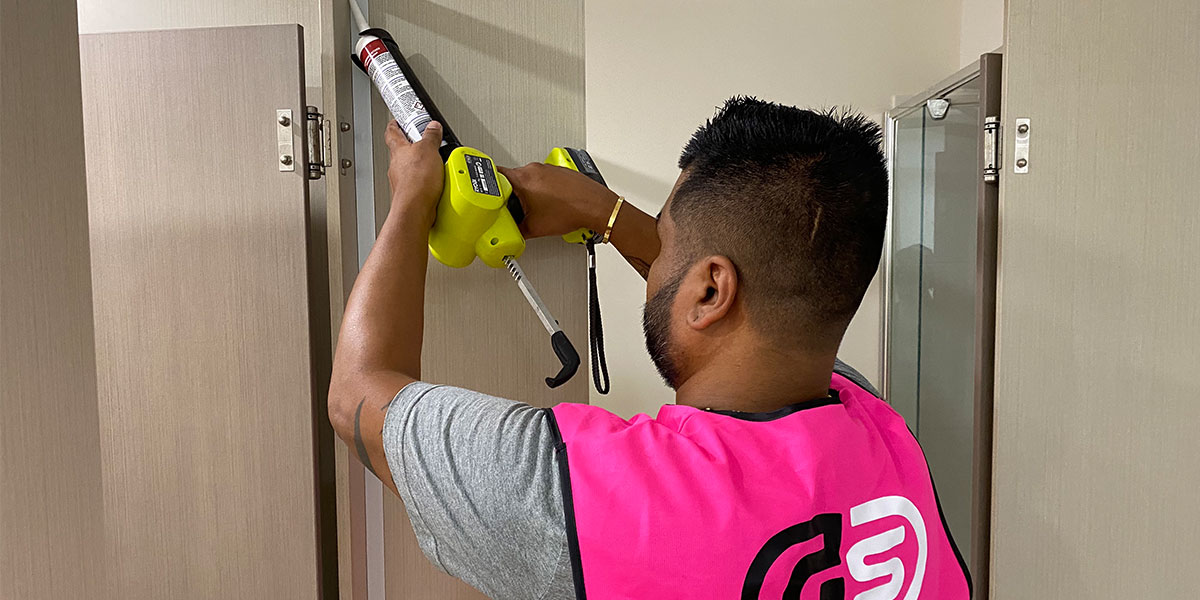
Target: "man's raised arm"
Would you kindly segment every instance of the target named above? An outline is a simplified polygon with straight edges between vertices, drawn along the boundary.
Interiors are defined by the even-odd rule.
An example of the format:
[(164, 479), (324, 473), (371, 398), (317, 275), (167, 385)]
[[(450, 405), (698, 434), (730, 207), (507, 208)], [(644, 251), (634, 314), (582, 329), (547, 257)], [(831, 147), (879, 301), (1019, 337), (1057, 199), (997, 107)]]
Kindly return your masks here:
[(334, 359), (328, 399), (329, 418), (336, 432), (376, 476), (392, 490), (396, 491), (384, 452), (382, 432), (387, 406), (402, 388), (420, 378), (424, 291), (428, 256), (427, 241), (443, 186), (444, 167), (437, 150), (441, 139), (441, 127), (431, 122), (421, 142), (409, 143), (394, 122), (388, 125), (386, 140), (391, 152), (389, 172), (393, 192), (391, 209), (368, 258), (356, 280), (345, 311)]
[[(501, 168), (501, 172), (508, 178), (521, 201), (526, 216), (520, 227), (527, 238), (562, 235), (585, 227), (603, 235), (618, 200), (617, 194), (586, 176), (566, 168), (538, 163), (532, 163), (521, 168)], [(660, 243), (656, 228), (658, 220), (625, 201), (616, 216), (609, 240), (635, 270), (645, 279), (651, 264), (659, 255)]]

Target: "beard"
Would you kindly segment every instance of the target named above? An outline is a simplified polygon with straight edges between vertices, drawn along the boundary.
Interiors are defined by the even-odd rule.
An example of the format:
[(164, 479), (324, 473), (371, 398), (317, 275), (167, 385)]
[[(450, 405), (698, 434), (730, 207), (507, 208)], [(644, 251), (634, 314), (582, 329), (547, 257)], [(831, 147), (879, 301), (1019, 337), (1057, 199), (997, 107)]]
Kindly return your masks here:
[(670, 388), (677, 389), (680, 376), (678, 366), (673, 357), (674, 348), (670, 338), (671, 308), (685, 273), (681, 272), (661, 287), (645, 305), (643, 313), (643, 329), (647, 350), (659, 374)]

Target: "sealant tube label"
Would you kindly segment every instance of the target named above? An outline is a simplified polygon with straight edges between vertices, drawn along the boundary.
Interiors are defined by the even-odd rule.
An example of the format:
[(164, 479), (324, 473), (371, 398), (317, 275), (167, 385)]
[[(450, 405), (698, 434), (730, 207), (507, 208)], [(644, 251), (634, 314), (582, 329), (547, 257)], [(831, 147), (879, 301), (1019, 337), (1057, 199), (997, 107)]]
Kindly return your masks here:
[(363, 36), (358, 43), (358, 54), (360, 59), (389, 109), (410, 142), (415, 142), (421, 139), (426, 126), (433, 121), (394, 58), (380, 39), (373, 36)]

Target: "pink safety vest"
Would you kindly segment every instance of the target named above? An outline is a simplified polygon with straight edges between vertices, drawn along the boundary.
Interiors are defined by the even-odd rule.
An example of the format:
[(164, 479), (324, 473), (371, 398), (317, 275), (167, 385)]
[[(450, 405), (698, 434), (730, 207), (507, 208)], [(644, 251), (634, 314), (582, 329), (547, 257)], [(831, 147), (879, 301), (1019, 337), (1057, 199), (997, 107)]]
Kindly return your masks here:
[(728, 599), (868, 600), (963, 599), (971, 597), (969, 573), (944, 523), (923, 452), (900, 416), (882, 401), (841, 376), (833, 374), (830, 398), (801, 403), (770, 413), (726, 413), (676, 405), (662, 406), (656, 419), (643, 414), (627, 421), (596, 406), (562, 403), (551, 410), (559, 438), (558, 455), (577, 598), (583, 600), (701, 598)]

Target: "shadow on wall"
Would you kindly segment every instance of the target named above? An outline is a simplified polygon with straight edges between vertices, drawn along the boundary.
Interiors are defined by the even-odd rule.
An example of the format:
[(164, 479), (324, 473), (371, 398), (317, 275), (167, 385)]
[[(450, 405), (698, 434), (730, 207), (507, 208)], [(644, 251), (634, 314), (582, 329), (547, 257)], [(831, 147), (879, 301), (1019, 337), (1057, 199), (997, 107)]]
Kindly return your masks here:
[(606, 181), (617, 193), (625, 195), (627, 199), (649, 214), (656, 214), (666, 201), (674, 185), (674, 181), (670, 181), (644, 173), (611, 161), (602, 156), (593, 155)]
[[(565, 89), (574, 89), (578, 84), (578, 74), (584, 71), (584, 57), (573, 55), (569, 52), (477, 18), (471, 15), (448, 8), (427, 0), (408, 0), (397, 3), (393, 10), (396, 17), (411, 24), (505, 62), (540, 79)], [(418, 71), (418, 76), (424, 78), (426, 74)]]
[[(500, 165), (516, 165), (513, 154), (471, 109), (450, 83), (440, 76), (437, 70), (423, 54), (414, 54), (407, 58), (418, 78), (428, 90), (438, 89), (438, 94), (434, 101), (464, 145), (484, 151)], [(463, 139), (464, 132), (471, 132), (470, 140)]]

